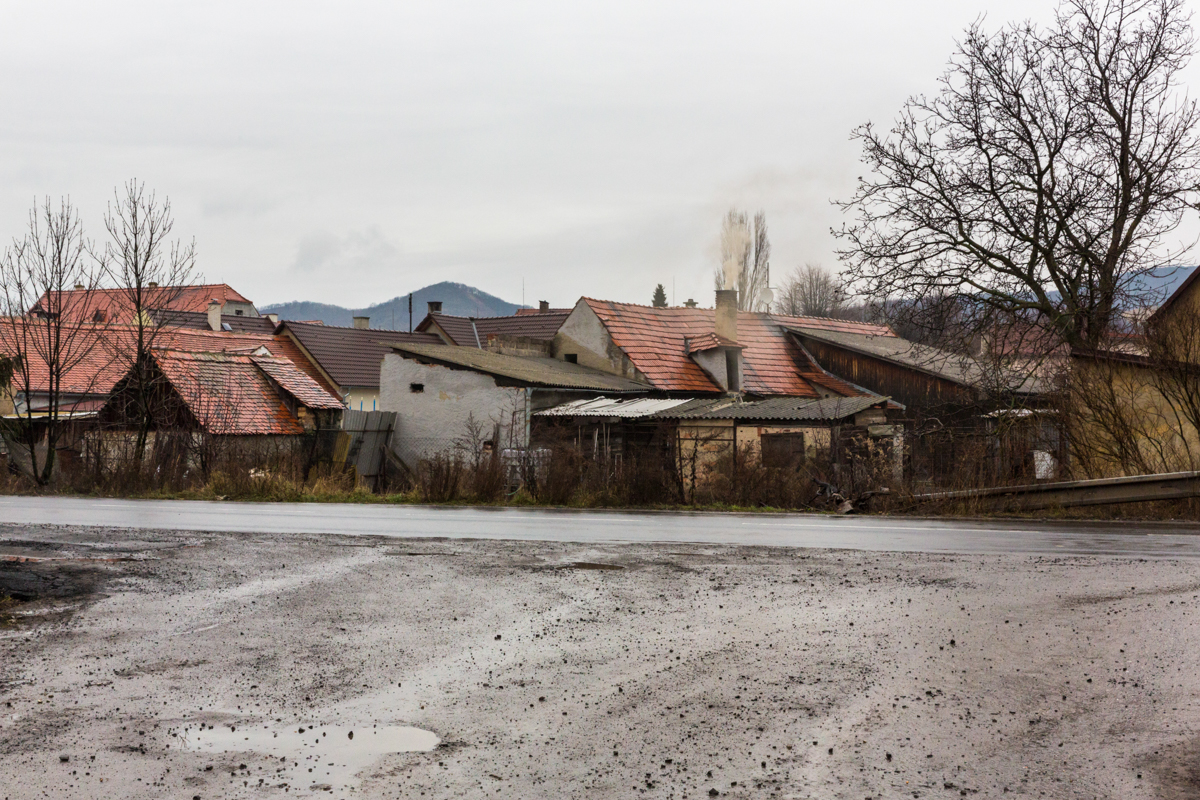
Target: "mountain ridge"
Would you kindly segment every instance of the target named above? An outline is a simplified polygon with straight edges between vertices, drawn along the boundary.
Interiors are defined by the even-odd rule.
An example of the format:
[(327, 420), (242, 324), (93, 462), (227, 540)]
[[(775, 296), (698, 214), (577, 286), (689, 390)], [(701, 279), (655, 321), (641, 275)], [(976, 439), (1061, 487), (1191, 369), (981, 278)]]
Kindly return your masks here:
[[(265, 305), (259, 309), (260, 313), (277, 313), (281, 319), (297, 321), (319, 320), (327, 325), (347, 327), (352, 325), (354, 316), (369, 316), (371, 328), (390, 330), (408, 330), (409, 323), (408, 306), (408, 295), (404, 294), (366, 307), (352, 308), (312, 301), (295, 301)], [(443, 314), (480, 317), (507, 316), (515, 313), (521, 306), (462, 283), (444, 281), (413, 291), (412, 323), (415, 327), (426, 315), (428, 301), (439, 301), (443, 303)]]

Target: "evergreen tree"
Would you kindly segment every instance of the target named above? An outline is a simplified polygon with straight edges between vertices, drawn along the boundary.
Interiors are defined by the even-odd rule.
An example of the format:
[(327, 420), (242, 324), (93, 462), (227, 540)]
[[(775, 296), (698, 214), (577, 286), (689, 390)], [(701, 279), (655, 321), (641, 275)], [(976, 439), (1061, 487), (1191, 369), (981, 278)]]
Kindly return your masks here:
[(655, 288), (652, 300), (652, 304), (654, 307), (663, 308), (667, 307), (667, 300), (664, 287), (660, 282)]

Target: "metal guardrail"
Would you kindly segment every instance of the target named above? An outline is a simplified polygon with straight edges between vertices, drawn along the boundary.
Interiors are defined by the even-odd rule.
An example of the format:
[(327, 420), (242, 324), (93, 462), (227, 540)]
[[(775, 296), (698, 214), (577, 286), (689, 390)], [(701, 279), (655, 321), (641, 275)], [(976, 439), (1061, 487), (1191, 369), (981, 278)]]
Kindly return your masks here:
[(1023, 510), (1179, 499), (1200, 496), (1200, 471), (1171, 473), (1063, 482), (922, 494), (912, 498), (919, 503), (974, 499), (983, 500), (985, 505), (998, 509)]

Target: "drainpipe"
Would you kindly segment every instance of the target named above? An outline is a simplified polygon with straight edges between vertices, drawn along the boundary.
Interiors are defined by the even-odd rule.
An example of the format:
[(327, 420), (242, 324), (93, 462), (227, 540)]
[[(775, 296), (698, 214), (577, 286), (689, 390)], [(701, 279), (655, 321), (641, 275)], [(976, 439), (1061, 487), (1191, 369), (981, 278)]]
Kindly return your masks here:
[(481, 343), (476, 324), (475, 317), (469, 317), (472, 327), (476, 343), (478, 349), (482, 349)]

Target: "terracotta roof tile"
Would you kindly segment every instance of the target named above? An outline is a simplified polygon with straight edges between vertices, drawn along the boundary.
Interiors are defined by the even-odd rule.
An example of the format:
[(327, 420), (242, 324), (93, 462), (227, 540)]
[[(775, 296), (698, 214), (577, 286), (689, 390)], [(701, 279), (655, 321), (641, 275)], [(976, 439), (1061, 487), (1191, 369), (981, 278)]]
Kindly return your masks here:
[[(78, 336), (77, 357), (72, 359), (62, 381), (63, 392), (74, 394), (107, 394), (126, 372), (129, 364), (129, 355), (135, 348), (136, 328), (120, 325), (108, 326), (82, 325)], [(154, 343), (157, 348), (191, 352), (233, 352), (250, 353), (264, 347), (271, 356), (287, 359), (325, 391), (336, 394), (335, 388), (330, 385), (292, 340), (285, 336), (257, 333), (219, 332), (182, 328), (164, 328), (157, 332)], [(35, 347), (15, 345), (17, 337), (45, 335), (46, 326), (35, 319), (23, 318), (0, 318), (0, 353), (39, 352)], [(44, 359), (31, 359), (29, 366), (29, 384), (32, 391), (45, 391), (49, 383), (49, 369)], [(23, 392), (24, 385), (15, 388)]]
[(344, 409), (344, 404), (337, 396), (324, 389), (314, 380), (296, 367), (291, 361), (281, 358), (253, 356), (252, 361), (265, 373), (301, 404), (311, 409)]
[(224, 353), (200, 353), (164, 351), (155, 353), (154, 358), (160, 369), (199, 424), (209, 433), (223, 435), (298, 435), (304, 432), (303, 425), (288, 410), (280, 396), (250, 356)]
[[(30, 311), (47, 308), (52, 306), (62, 314), (63, 318), (78, 321), (95, 321), (128, 323), (132, 321), (131, 310), (134, 306), (129, 300), (129, 291), (125, 289), (99, 289), (95, 290), (68, 290), (54, 295), (54, 302), (50, 304), (50, 293), (44, 294)], [(210, 302), (215, 299), (223, 304), (229, 302), (252, 304), (249, 300), (226, 284), (207, 284), (182, 287), (157, 287), (144, 289), (142, 307), (150, 309), (167, 309), (184, 312), (206, 312)], [(101, 320), (93, 320), (97, 310), (104, 314)]]
[[(717, 392), (722, 391), (689, 356), (687, 339), (715, 335), (715, 310), (698, 308), (659, 308), (582, 298), (602, 321), (616, 345), (622, 349), (641, 373), (657, 388), (664, 391)], [(844, 396), (861, 396), (863, 391), (824, 372), (806, 356), (772, 315), (739, 311), (737, 344), (743, 348), (743, 387), (747, 393), (768, 396), (819, 397), (815, 385)]]

